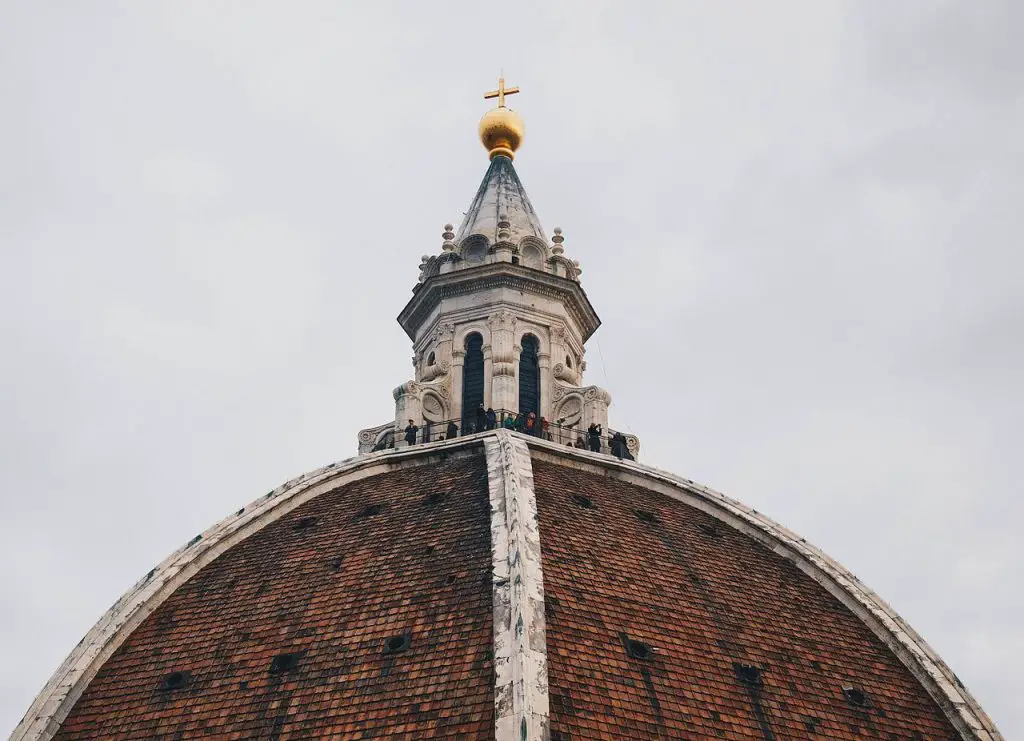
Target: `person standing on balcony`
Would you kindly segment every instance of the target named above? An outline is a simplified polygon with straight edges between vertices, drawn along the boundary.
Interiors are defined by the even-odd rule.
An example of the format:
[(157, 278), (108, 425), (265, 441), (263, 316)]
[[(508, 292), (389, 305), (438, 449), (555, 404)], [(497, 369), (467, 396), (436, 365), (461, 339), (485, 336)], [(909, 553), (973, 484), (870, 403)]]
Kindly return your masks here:
[(408, 419), (409, 423), (405, 429), (405, 439), (408, 445), (412, 445), (416, 443), (417, 433), (419, 429), (414, 423), (413, 419)]
[(486, 415), (485, 419), (486, 423), (486, 429), (491, 430), (495, 429), (497, 425), (497, 419), (496, 414), (492, 407), (486, 410)]
[(601, 452), (601, 444), (602, 426), (596, 423), (592, 423), (588, 428), (589, 449), (593, 452)]

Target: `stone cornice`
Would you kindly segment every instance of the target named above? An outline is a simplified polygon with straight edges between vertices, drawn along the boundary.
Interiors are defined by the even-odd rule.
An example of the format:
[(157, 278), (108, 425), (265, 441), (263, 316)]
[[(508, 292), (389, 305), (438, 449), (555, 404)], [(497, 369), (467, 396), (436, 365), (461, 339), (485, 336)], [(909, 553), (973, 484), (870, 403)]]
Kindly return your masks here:
[(398, 321), (409, 337), (415, 342), (417, 332), (427, 318), (443, 299), (477, 292), (497, 287), (506, 287), (548, 297), (562, 302), (568, 313), (578, 324), (584, 342), (597, 330), (601, 322), (582, 287), (574, 281), (513, 264), (501, 262), (488, 264), (455, 272), (431, 277), (422, 284), (398, 316)]

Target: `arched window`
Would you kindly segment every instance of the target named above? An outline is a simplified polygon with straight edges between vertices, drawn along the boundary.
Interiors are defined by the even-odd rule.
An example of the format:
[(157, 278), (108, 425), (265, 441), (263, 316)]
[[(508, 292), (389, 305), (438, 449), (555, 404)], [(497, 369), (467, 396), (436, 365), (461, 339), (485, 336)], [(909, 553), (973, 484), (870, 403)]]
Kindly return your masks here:
[(522, 338), (521, 344), (522, 350), (520, 357), (519, 372), (519, 413), (524, 414), (533, 411), (539, 418), (540, 414), (540, 379), (538, 358), (539, 342), (535, 336), (528, 334)]
[(463, 369), (462, 410), (462, 423), (460, 427), (460, 434), (464, 434), (475, 424), (477, 408), (484, 402), (484, 361), (482, 349), (483, 341), (481, 334), (475, 332), (467, 336), (465, 343), (466, 352)]
[(431, 366), (435, 364), (435, 354), (434, 352), (430, 352), (430, 353), (427, 360), (427, 366)]
[(573, 365), (572, 362), (571, 357), (567, 355), (565, 361), (566, 367), (570, 369), (572, 369)]

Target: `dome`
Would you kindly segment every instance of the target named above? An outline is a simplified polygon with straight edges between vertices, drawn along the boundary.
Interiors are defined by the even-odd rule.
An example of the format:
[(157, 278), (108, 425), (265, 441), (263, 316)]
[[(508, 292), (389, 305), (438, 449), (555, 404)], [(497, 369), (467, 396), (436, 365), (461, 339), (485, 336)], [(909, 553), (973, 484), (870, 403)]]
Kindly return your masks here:
[(680, 738), (998, 738), (998, 732), (945, 664), (890, 608), (841, 566), (778, 524), (715, 491), (649, 466), (560, 445), (512, 431), (500, 430), (359, 456), (290, 480), (193, 539), (143, 578), (93, 628), (46, 686), (13, 736), (17, 739), (170, 738), (513, 738), (517, 739)]

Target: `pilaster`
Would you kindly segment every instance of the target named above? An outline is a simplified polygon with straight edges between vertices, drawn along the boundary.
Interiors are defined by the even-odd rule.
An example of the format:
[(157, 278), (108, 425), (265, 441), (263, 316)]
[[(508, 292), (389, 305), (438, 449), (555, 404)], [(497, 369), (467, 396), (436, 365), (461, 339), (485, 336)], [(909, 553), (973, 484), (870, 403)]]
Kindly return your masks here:
[(491, 510), (492, 571), (494, 619), (495, 741), (547, 741), (550, 737), (544, 590), (538, 517), (529, 449), (523, 436), (500, 429), (485, 440)]

